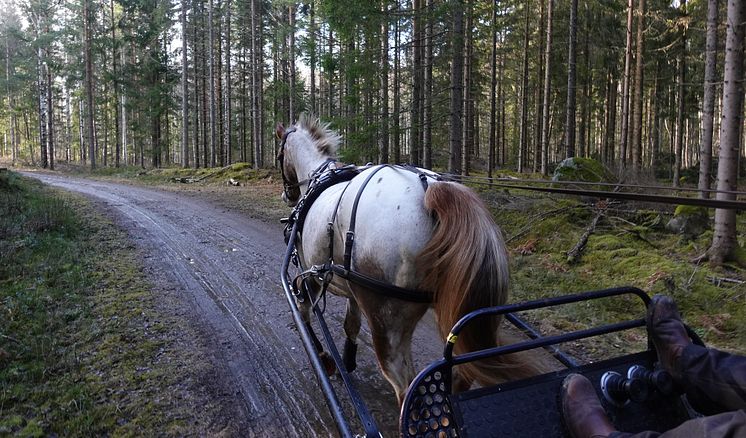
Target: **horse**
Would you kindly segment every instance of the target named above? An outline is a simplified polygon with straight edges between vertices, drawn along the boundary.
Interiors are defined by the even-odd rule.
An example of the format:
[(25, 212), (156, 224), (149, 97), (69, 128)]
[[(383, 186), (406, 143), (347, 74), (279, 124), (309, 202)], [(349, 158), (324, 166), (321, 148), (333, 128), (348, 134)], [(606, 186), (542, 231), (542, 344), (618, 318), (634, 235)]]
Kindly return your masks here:
[[(439, 333), (444, 341), (458, 318), (476, 309), (504, 304), (507, 300), (509, 281), (508, 256), (501, 232), (481, 198), (470, 189), (456, 182), (438, 181), (434, 173), (409, 166), (370, 166), (352, 179), (332, 185), (321, 192), (308, 209), (296, 245), (302, 267), (321, 266), (331, 261), (339, 266), (345, 263), (345, 248), (350, 246), (347, 263), (351, 271), (404, 290), (419, 291), (426, 295), (427, 300), (410, 300), (379, 293), (375, 283), (362, 284), (334, 275), (327, 287), (331, 292), (346, 298), (344, 363), (349, 372), (355, 369), (356, 340), (361, 326), (361, 312), (367, 318), (379, 367), (394, 390), (400, 406), (415, 374), (412, 358), (411, 343), (415, 326), (431, 305), (434, 309)], [(278, 123), (275, 132), (281, 143), (278, 155), (284, 186), (282, 197), (288, 206), (294, 207), (308, 191), (310, 182), (319, 175), (339, 166), (335, 158), (340, 138), (328, 125), (309, 115), (302, 114), (296, 124), (289, 129)], [(458, 366), (453, 379), (455, 389), (468, 389), (474, 381), (486, 385), (538, 374), (536, 366), (509, 355)], [(481, 317), (474, 325), (460, 334), (453, 352), (460, 353), (498, 346), (499, 319)], [(298, 304), (304, 320), (309, 325), (311, 300), (305, 300)], [(354, 222), (354, 244), (347, 243), (351, 222)], [(311, 286), (318, 294), (322, 286), (317, 279)]]

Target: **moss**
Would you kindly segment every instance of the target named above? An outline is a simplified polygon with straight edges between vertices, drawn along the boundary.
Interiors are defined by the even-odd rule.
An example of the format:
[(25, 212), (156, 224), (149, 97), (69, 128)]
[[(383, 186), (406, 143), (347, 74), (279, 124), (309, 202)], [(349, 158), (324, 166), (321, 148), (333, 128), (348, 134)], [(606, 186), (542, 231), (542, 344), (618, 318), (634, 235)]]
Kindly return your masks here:
[(557, 181), (572, 181), (595, 182), (615, 182), (615, 176), (601, 163), (590, 158), (572, 157), (562, 161), (555, 170), (552, 180)]
[(708, 209), (704, 207), (695, 206), (689, 205), (678, 205), (675, 210), (674, 215), (675, 217), (680, 216), (701, 216), (708, 217)]

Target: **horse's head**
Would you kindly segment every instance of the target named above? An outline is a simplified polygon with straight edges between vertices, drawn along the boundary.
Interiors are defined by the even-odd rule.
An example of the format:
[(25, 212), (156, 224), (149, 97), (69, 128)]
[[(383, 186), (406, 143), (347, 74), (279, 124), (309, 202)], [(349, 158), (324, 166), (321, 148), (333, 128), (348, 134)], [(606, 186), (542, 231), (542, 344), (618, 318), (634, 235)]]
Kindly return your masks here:
[(276, 135), (281, 141), (277, 157), (283, 181), (283, 188), (282, 199), (288, 206), (292, 207), (296, 205), (301, 195), (293, 151), (292, 147), (288, 145), (288, 136), (296, 131), (295, 127), (286, 130), (282, 123), (278, 123), (276, 127)]
[(318, 119), (302, 113), (297, 123), (291, 127), (286, 129), (280, 122), (276, 127), (276, 136), (281, 141), (277, 157), (283, 180), (283, 200), (287, 205), (292, 207), (297, 204), (302, 194), (302, 190), (308, 182), (315, 170), (326, 161), (334, 157), (339, 141), (339, 135), (329, 129), (328, 124), (322, 123)]

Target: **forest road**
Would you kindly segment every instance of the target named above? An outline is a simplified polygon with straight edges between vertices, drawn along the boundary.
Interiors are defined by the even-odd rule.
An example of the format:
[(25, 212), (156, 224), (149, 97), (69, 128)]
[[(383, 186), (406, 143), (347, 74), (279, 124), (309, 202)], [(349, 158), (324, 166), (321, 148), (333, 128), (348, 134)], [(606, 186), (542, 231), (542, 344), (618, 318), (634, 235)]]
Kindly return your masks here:
[[(206, 355), (214, 372), (214, 384), (223, 390), (222, 403), (229, 403), (236, 418), (234, 424), (243, 436), (297, 437), (338, 435), (336, 425), (330, 414), (292, 319), (279, 279), (279, 273), (285, 249), (281, 225), (248, 218), (194, 197), (142, 187), (45, 173), (25, 173), (47, 184), (87, 196), (126, 230), (134, 243), (145, 256), (144, 262), (154, 284), (175, 288), (186, 312), (181, 312), (206, 340)], [(377, 420), (384, 436), (397, 436), (398, 408), (393, 391), (378, 369), (368, 329), (364, 322), (359, 341), (358, 367), (353, 376), (363, 397)], [(415, 332), (414, 344), (415, 368), (419, 370), (442, 354), (442, 344), (438, 337), (432, 315), (429, 311)], [(327, 308), (327, 319), (340, 347), (343, 340), (344, 300), (330, 296)], [(356, 431), (363, 434), (351, 405), (346, 404), (347, 417)], [(334, 385), (341, 399), (346, 399), (341, 379), (334, 377)]]

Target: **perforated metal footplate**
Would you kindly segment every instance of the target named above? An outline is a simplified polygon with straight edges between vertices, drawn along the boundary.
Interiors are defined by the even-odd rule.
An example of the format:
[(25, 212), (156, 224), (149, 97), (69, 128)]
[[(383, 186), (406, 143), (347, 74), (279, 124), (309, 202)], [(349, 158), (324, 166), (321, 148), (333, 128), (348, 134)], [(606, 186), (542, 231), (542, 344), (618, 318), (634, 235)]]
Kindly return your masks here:
[(409, 408), (408, 412), (403, 412), (401, 420), (403, 424), (402, 436), (413, 437), (452, 438), (458, 436), (451, 407), (446, 390), (449, 377), (446, 371), (437, 368), (421, 378), (412, 394), (410, 402), (406, 404)]
[[(583, 374), (591, 380), (600, 396), (600, 378), (605, 371), (616, 371), (624, 376), (631, 365), (643, 365), (651, 370), (654, 357), (652, 352), (644, 352), (584, 366), (573, 370), (566, 370), (516, 382), (474, 390), (450, 396), (450, 403), (460, 437), (567, 437), (562, 424), (559, 401), (560, 388), (565, 377), (572, 372)], [(663, 431), (677, 426), (690, 417), (679, 396), (664, 396), (654, 389), (644, 403), (630, 402), (622, 407), (615, 407), (601, 400), (609, 416), (617, 428), (626, 432), (637, 432), (646, 430)]]

